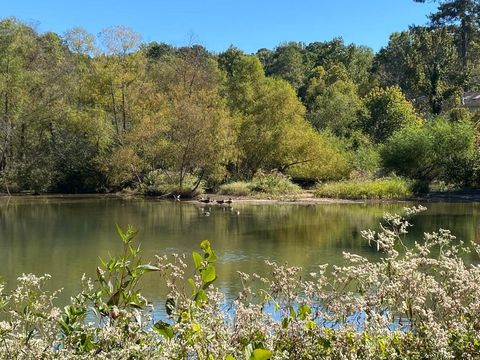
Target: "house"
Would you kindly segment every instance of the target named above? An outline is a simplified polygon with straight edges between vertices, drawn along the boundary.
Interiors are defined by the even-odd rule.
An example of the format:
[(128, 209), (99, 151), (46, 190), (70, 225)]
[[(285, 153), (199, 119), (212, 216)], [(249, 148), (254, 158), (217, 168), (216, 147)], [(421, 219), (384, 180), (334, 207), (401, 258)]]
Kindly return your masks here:
[(463, 96), (462, 97), (462, 106), (474, 110), (480, 110), (480, 91), (475, 91), (477, 92), (465, 92)]

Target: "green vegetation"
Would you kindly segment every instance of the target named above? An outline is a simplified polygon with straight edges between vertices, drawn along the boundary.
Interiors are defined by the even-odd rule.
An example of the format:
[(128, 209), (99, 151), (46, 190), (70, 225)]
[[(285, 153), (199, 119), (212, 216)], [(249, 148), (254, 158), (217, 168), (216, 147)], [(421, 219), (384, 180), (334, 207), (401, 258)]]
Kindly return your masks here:
[(315, 190), (315, 196), (318, 197), (349, 199), (406, 199), (412, 197), (413, 193), (412, 188), (412, 182), (398, 177), (393, 178), (383, 178), (372, 180), (350, 180), (333, 183), (318, 184)]
[(477, 0), (438, 0), (438, 11), (432, 14), (429, 26), (416, 26), (391, 35), (389, 43), (376, 54), (370, 48), (344, 43), (342, 39), (307, 44), (290, 42), (249, 55), (232, 46), (223, 53), (213, 54), (200, 45), (177, 47), (155, 42), (142, 43), (140, 36), (131, 29), (120, 26), (105, 29), (96, 37), (81, 28), (74, 28), (62, 35), (41, 32), (13, 18), (0, 19), (0, 182), (1, 192), (113, 192), (128, 188), (149, 195), (180, 194), (191, 197), (205, 189), (247, 194), (238, 181), (251, 182), (256, 173), (276, 171), (302, 182), (342, 181), (354, 177), (404, 176), (426, 183), (439, 180), (450, 186), (479, 187), (480, 183), (478, 138), (478, 109), (461, 106), (463, 92), (480, 90), (480, 50), (479, 5)]
[(431, 119), (427, 124), (420, 126), (415, 125), (403, 128), (393, 135), (386, 143), (382, 151), (382, 160), (385, 168), (395, 170), (401, 175), (424, 182), (428, 184), (435, 180), (464, 185), (469, 185), (472, 180), (476, 159), (478, 155), (475, 131), (472, 124), (468, 122), (450, 122), (442, 118)]
[[(480, 303), (478, 283), (479, 265), (465, 263), (462, 256), (472, 252), (480, 256), (480, 248), (474, 243), (470, 246), (459, 244), (448, 230), (424, 234), (424, 239), (407, 248), (405, 240), (412, 216), (426, 208), (405, 208), (405, 216), (385, 214), (379, 232), (367, 230), (361, 234), (373, 249), (383, 253), (382, 259), (374, 261), (358, 255), (344, 253), (345, 266), (323, 265), (308, 274), (301, 268), (267, 262), (273, 273), (265, 278), (243, 273), (238, 274), (243, 286), (232, 306), (225, 306), (227, 301), (215, 282), (223, 275), (216, 270), (217, 254), (208, 240), (201, 241), (199, 252), (195, 251), (190, 256), (172, 255), (157, 256), (151, 263), (142, 261), (140, 248), (135, 242), (136, 232), (130, 227), (126, 232), (116, 226), (123, 245), (122, 254), (101, 261), (94, 280), (83, 278), (83, 290), (62, 309), (53, 305), (56, 294), (45, 290), (49, 276), (22, 275), (9, 291), (0, 283), (0, 357), (5, 358), (53, 358), (72, 359), (99, 358), (179, 360), (245, 359), (254, 360), (283, 359), (339, 359), (348, 354), (349, 358), (374, 359), (475, 359), (480, 355), (479, 320), (477, 313)], [(160, 319), (152, 305), (138, 290), (144, 277), (154, 274), (166, 285), (164, 314)]]
[(229, 195), (234, 196), (263, 195), (281, 196), (282, 195), (294, 195), (301, 192), (301, 188), (297, 185), (292, 183), (288, 177), (279, 173), (271, 173), (267, 174), (261, 173), (257, 173), (250, 182), (240, 181), (222, 185), (219, 190), (219, 194)]

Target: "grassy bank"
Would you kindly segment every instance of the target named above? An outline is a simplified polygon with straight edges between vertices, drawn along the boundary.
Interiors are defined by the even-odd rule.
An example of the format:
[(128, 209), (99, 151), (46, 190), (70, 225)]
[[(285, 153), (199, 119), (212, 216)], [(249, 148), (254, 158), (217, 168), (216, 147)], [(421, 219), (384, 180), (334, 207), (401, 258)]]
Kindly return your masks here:
[(406, 199), (412, 197), (413, 195), (411, 182), (402, 178), (393, 177), (391, 178), (387, 178), (371, 180), (353, 180), (321, 184), (317, 185), (315, 189), (315, 197), (322, 198), (359, 199)]
[(248, 197), (249, 196), (255, 197), (270, 196), (281, 196), (296, 195), (302, 193), (302, 188), (292, 182), (288, 177), (278, 173), (272, 173), (270, 174), (258, 174), (250, 181), (239, 181), (226, 184), (220, 186), (218, 194), (222, 195)]

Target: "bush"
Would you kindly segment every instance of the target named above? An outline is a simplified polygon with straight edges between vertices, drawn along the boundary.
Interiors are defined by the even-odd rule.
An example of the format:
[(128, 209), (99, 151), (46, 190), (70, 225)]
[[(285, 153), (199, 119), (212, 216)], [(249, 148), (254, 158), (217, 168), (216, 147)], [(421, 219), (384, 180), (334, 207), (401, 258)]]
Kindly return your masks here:
[(189, 174), (185, 175), (182, 188), (180, 186), (179, 175), (175, 173), (164, 171), (156, 170), (147, 174), (141, 183), (139, 184), (138, 189), (142, 194), (153, 196), (159, 196), (172, 194), (179, 195), (183, 197), (193, 197), (203, 192), (204, 190), (204, 183), (197, 178), (196, 176)]
[(291, 182), (290, 178), (287, 176), (277, 172), (272, 172), (267, 174), (260, 172), (257, 173), (249, 184), (249, 187), (252, 192), (263, 193), (275, 195), (282, 195), (293, 194), (301, 192), (301, 188), (297, 185)]
[(249, 185), (251, 185), (247, 182), (237, 181), (238, 182), (234, 182), (226, 184), (221, 185), (219, 189), (218, 193), (222, 195), (241, 196), (247, 196), (251, 194), (251, 191)]
[[(478, 264), (467, 264), (463, 259), (470, 251), (480, 256), (480, 246), (474, 243), (468, 248), (447, 230), (424, 234), (424, 240), (409, 248), (404, 241), (410, 225), (410, 218), (425, 208), (405, 208), (405, 216), (385, 214), (379, 232), (368, 230), (361, 232), (365, 240), (383, 254), (382, 259), (372, 261), (365, 257), (344, 252), (345, 266), (322, 265), (308, 275), (300, 268), (268, 262), (272, 273), (268, 277), (238, 273), (243, 288), (232, 305), (227, 307), (225, 296), (214, 284), (218, 275), (216, 269), (217, 256), (207, 239), (200, 244), (201, 252), (192, 252), (189, 268), (185, 255), (158, 256), (153, 264), (141, 262), (139, 247), (134, 242), (135, 230), (118, 231), (124, 245), (123, 256), (111, 256), (97, 268), (96, 282), (84, 278), (84, 288), (63, 310), (54, 306), (55, 295), (44, 290), (48, 276), (22, 275), (15, 289), (8, 291), (0, 283), (0, 358), (11, 359), (171, 359), (225, 360), (310, 359), (478, 359), (480, 355), (480, 290), (478, 283), (480, 268)], [(138, 290), (143, 276), (153, 272), (168, 284), (165, 306), (167, 316), (154, 320), (154, 309)]]
[(326, 132), (318, 132), (312, 129), (301, 134), (297, 131), (291, 135), (292, 141), (298, 141), (298, 137), (302, 137), (301, 145), (297, 150), (304, 155), (299, 158), (294, 157), (292, 152), (289, 163), (293, 165), (288, 167), (288, 175), (295, 179), (322, 181), (330, 181), (339, 180), (347, 177), (351, 169), (349, 161), (351, 156), (345, 149), (340, 138), (334, 136)]
[(395, 177), (393, 178), (386, 178), (374, 180), (358, 181), (352, 180), (333, 183), (318, 184), (314, 192), (316, 197), (338, 198), (347, 199), (405, 199), (413, 196), (412, 183), (402, 178)]
[(437, 118), (432, 120), (424, 126), (413, 126), (407, 127), (395, 133), (386, 143), (382, 150), (381, 155), (384, 168), (395, 172), (400, 175), (426, 182), (437, 180), (464, 185), (469, 183), (473, 176), (476, 153), (476, 139), (475, 130), (469, 122), (450, 122), (442, 118)]
[(301, 192), (301, 188), (297, 185), (291, 182), (290, 178), (287, 176), (277, 172), (272, 172), (267, 174), (259, 171), (250, 182), (246, 182), (240, 181), (222, 185), (219, 190), (219, 194), (237, 196), (243, 196), (263, 194), (276, 196), (283, 195), (293, 195)]
[(421, 124), (422, 120), (415, 112), (413, 105), (407, 100), (399, 87), (394, 86), (384, 89), (378, 88), (374, 89), (365, 97), (364, 101), (367, 111), (365, 115), (361, 117), (361, 125), (366, 134), (370, 135), (373, 140), (378, 143), (382, 143), (392, 135), (396, 131), (406, 126), (414, 124)]

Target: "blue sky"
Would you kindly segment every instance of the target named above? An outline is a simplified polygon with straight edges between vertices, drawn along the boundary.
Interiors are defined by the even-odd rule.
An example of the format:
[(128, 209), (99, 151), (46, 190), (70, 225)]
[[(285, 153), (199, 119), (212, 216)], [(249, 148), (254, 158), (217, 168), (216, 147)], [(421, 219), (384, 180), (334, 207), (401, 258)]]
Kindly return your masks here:
[(284, 41), (301, 41), (306, 42), (330, 40), (334, 37), (343, 37), (346, 42), (370, 46), (375, 50), (386, 44), (390, 33), (403, 30), (413, 24), (421, 25), (427, 23), (426, 15), (435, 9), (434, 3), (420, 4), (410, 0), (236, 0), (51, 0), (0, 0), (0, 17), (14, 17), (27, 22), (36, 23), (40, 31), (51, 31), (62, 33), (73, 26), (82, 26), (96, 35), (102, 28), (114, 25), (125, 25), (131, 27), (143, 36), (143, 41), (157, 41), (179, 46), (193, 42), (202, 44), (209, 49), (217, 52), (224, 51), (231, 43), (247, 52), (254, 52), (261, 47), (272, 48)]

